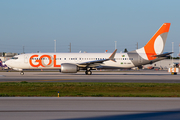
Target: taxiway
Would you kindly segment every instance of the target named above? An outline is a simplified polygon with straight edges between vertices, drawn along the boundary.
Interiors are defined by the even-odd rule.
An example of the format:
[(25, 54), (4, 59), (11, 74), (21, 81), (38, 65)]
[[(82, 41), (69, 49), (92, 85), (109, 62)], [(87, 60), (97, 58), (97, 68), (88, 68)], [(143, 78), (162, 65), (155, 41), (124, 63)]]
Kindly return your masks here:
[(172, 75), (166, 71), (130, 71), (126, 72), (93, 72), (93, 74), (91, 75), (85, 75), (84, 72), (80, 72), (72, 74), (65, 74), (57, 72), (25, 72), (25, 74), (21, 76), (19, 72), (0, 72), (0, 82), (19, 82), (23, 81), (32, 82), (121, 82), (148, 83), (180, 83), (180, 74), (176, 75)]

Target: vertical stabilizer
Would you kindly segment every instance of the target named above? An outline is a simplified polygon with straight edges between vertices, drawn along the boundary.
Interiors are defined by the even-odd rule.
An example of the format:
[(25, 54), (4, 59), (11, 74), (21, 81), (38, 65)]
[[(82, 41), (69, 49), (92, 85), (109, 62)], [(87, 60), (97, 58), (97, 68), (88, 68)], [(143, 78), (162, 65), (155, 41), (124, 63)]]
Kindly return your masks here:
[(143, 58), (147, 60), (152, 60), (156, 58), (157, 57), (153, 57), (156, 55), (164, 53), (163, 52), (166, 41), (170, 26), (171, 23), (164, 23), (160, 28), (149, 41), (144, 47), (136, 50), (137, 53)]

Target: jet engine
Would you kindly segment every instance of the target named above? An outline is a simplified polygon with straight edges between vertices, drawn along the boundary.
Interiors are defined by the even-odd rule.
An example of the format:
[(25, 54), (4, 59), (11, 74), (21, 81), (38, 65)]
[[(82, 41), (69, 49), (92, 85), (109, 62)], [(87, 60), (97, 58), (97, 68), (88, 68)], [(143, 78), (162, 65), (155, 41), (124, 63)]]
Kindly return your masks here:
[(62, 65), (61, 63), (61, 68), (60, 72), (65, 73), (77, 73), (78, 70), (79, 72), (79, 69), (77, 65), (69, 63), (63, 63)]

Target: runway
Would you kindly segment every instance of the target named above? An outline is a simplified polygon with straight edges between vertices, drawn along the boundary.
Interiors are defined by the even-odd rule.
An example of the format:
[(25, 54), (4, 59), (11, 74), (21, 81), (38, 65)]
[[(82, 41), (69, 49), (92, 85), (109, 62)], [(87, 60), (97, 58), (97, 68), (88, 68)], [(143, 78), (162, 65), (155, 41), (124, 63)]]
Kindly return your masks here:
[(0, 99), (0, 118), (4, 120), (11, 120), (9, 119), (18, 120), (48, 120), (92, 120), (90, 119), (99, 120), (117, 120), (121, 119), (132, 120), (137, 120), (142, 119), (149, 120), (156, 119), (171, 120), (180, 119), (180, 98), (130, 98), (126, 97), (122, 98), (116, 97), (118, 98), (112, 97), (113, 98), (107, 97), (64, 97), (60, 98), (50, 97), (4, 97)]
[(85, 75), (84, 72), (80, 72), (72, 74), (65, 74), (57, 72), (25, 72), (25, 74), (24, 75), (20, 75), (20, 72), (0, 72), (0, 82), (19, 82), (23, 81), (32, 82), (126, 82), (133, 83), (131, 82), (138, 83), (180, 83), (180, 74), (176, 75), (172, 75), (166, 71), (151, 71), (147, 70), (149, 71), (138, 71), (118, 72), (93, 72), (93, 74), (91, 75)]

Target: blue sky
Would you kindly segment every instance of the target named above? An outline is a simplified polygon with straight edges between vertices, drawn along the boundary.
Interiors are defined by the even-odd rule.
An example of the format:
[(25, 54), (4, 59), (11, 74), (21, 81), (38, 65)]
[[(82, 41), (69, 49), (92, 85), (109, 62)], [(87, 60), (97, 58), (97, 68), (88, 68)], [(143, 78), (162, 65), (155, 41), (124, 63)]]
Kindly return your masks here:
[(69, 42), (72, 46), (72, 52), (86, 51), (89, 52), (104, 52), (106, 49), (109, 52), (113, 52), (115, 48), (115, 41), (117, 41), (117, 46), (118, 52), (122, 51), (126, 48), (130, 51), (136, 49), (136, 45), (138, 41), (139, 48), (144, 46), (164, 22), (170, 22), (171, 26), (164, 52), (172, 51), (172, 42), (174, 42), (174, 57), (179, 53), (180, 33), (179, 31), (180, 27), (179, 20), (180, 22), (180, 10), (179, 6), (180, 2), (179, 0), (112, 0), (0, 0), (0, 52), (16, 52), (21, 53), (23, 50), (23, 46), (25, 46), (25, 52), (30, 53), (39, 51), (44, 52), (54, 52), (54, 38), (57, 42), (57, 52), (69, 52)]

